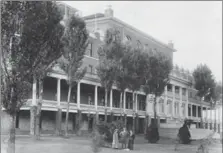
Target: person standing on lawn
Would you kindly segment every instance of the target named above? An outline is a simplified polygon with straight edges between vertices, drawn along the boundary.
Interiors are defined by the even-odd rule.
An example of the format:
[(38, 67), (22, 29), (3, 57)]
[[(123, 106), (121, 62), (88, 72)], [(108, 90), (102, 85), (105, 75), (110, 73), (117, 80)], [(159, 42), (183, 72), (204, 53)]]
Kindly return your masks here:
[(134, 143), (135, 135), (131, 129), (129, 131), (129, 137), (128, 148), (131, 150), (133, 150), (134, 146)]
[(113, 135), (113, 137), (112, 148), (117, 149), (118, 149), (119, 142), (118, 135), (118, 129), (115, 129)]
[(122, 149), (126, 149), (126, 148), (128, 144), (129, 138), (129, 134), (127, 130), (125, 129), (127, 128), (123, 128), (123, 130), (120, 134), (120, 141), (122, 145)]

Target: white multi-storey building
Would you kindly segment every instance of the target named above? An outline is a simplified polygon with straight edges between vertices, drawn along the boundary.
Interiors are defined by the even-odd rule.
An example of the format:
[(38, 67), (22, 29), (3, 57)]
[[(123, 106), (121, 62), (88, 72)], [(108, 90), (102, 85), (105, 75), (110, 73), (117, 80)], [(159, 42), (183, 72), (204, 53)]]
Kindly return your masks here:
[[(87, 28), (90, 34), (90, 42), (85, 54), (83, 65), (88, 67), (87, 75), (72, 89), (71, 98), (70, 111), (69, 130), (74, 131), (77, 126), (79, 126), (84, 130), (91, 130), (95, 121), (96, 120), (104, 118), (105, 106), (104, 99), (105, 91), (101, 86), (100, 81), (96, 73), (96, 67), (98, 60), (97, 50), (103, 40), (106, 29), (113, 28), (119, 29), (123, 41), (128, 41), (134, 45), (152, 51), (156, 52), (156, 51), (165, 53), (165, 55), (173, 59), (173, 53), (176, 51), (172, 42), (165, 44), (124, 22), (114, 17), (112, 7), (106, 8), (104, 13), (98, 13), (89, 16), (83, 17), (86, 23)], [(165, 91), (162, 96), (157, 99), (157, 112), (160, 128), (180, 127), (184, 119), (191, 119), (196, 127), (199, 127), (201, 114), (203, 112), (203, 119), (206, 128), (214, 128), (215, 118), (211, 117), (214, 113), (221, 117), (221, 113), (215, 113), (208, 102), (202, 102), (202, 109), (200, 100), (195, 97), (196, 91), (193, 87), (193, 79), (190, 72), (176, 66), (175, 65), (170, 75), (170, 83), (165, 87)], [(44, 131), (55, 131), (59, 129), (62, 124), (62, 130), (63, 128), (65, 120), (66, 104), (68, 88), (66, 81), (67, 75), (57, 67), (55, 67), (53, 72), (48, 75), (44, 80), (43, 87), (43, 101), (41, 119), (41, 129)], [(126, 124), (132, 127), (134, 120), (136, 124), (136, 133), (143, 133), (145, 128), (153, 118), (153, 105), (143, 91), (137, 91), (137, 97), (136, 104), (133, 104), (132, 97), (133, 93), (129, 90), (126, 90), (124, 96), (124, 113), (126, 117)], [(38, 83), (33, 84), (33, 90), (26, 105), (22, 107), (20, 112), (17, 114), (16, 127), (22, 130), (30, 130), (30, 107), (37, 105), (38, 95)], [(108, 96), (108, 104), (107, 108), (108, 112), (108, 121), (110, 122), (119, 118), (123, 112), (120, 107), (120, 93), (116, 86), (113, 86), (111, 91)], [(58, 121), (58, 111), (62, 111), (62, 121)], [(216, 122), (220, 124), (220, 119)], [(64, 13), (68, 15), (73, 13)]]

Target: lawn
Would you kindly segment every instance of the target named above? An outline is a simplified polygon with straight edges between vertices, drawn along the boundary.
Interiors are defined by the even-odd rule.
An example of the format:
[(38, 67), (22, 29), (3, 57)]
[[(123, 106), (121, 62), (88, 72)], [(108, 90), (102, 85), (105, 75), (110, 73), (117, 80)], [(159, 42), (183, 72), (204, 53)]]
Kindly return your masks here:
[[(27, 136), (22, 136), (24, 137), (17, 137), (16, 142), (16, 153), (92, 153), (91, 146), (91, 142), (90, 138), (76, 137), (72, 137), (68, 139), (57, 137), (47, 136), (49, 137), (42, 137), (40, 141), (33, 140), (33, 139)], [(144, 137), (137, 137), (135, 146), (134, 147), (133, 153), (137, 152), (144, 153), (195, 153), (197, 149), (198, 145), (198, 143), (194, 143), (191, 145), (181, 145), (179, 146), (177, 151), (174, 151), (174, 145), (171, 140), (163, 140), (163, 139), (159, 141), (159, 144), (149, 144), (142, 138)], [(209, 153), (221, 153), (222, 151), (222, 146), (219, 144), (215, 144), (210, 147), (210, 149)], [(101, 152), (104, 153), (123, 152), (127, 152), (124, 150), (116, 150), (108, 148), (102, 148)], [(5, 153), (6, 145), (6, 141), (4, 142), (2, 141), (1, 152)], [(2, 136), (2, 140), (5, 139)]]

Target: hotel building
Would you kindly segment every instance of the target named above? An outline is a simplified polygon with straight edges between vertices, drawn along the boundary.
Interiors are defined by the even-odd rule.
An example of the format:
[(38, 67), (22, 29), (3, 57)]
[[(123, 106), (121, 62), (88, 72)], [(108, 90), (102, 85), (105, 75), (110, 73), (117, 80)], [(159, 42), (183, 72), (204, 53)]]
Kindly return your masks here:
[[(71, 132), (75, 130), (78, 125), (84, 131), (91, 131), (96, 120), (104, 120), (105, 104), (104, 102), (105, 92), (101, 86), (100, 81), (96, 73), (96, 67), (99, 62), (97, 52), (98, 47), (101, 45), (107, 29), (111, 28), (115, 28), (119, 30), (122, 37), (122, 41), (127, 41), (133, 44), (134, 46), (154, 52), (162, 52), (173, 60), (173, 55), (176, 50), (173, 43), (169, 42), (168, 44), (163, 43), (149, 35), (120, 20), (114, 16), (114, 13), (111, 7), (107, 7), (104, 13), (98, 13), (83, 17), (90, 35), (90, 42), (83, 60), (83, 66), (87, 68), (87, 72), (83, 79), (72, 88), (71, 99), (69, 114), (69, 129)], [(191, 119), (193, 123), (193, 128), (200, 128), (200, 121), (201, 113), (203, 113), (203, 119), (206, 128), (213, 129), (216, 124), (221, 122), (219, 116), (221, 116), (221, 112), (211, 108), (210, 104), (206, 102), (202, 102), (202, 108), (199, 98), (196, 97), (196, 91), (193, 87), (193, 78), (190, 72), (175, 65), (170, 75), (170, 83), (165, 87), (165, 91), (162, 96), (157, 99), (157, 112), (160, 128), (179, 128), (184, 120), (185, 119)], [(66, 82), (67, 77), (65, 73), (56, 66), (54, 69), (44, 80), (43, 87), (43, 100), (41, 118), (41, 131), (56, 131), (61, 128), (64, 129), (67, 104), (67, 100), (68, 86)], [(146, 127), (153, 118), (153, 104), (150, 98), (146, 96), (142, 90), (137, 92), (136, 104), (132, 102), (133, 95), (130, 90), (126, 90), (124, 94), (124, 114), (126, 118), (127, 127), (133, 125), (134, 120), (136, 124), (135, 128), (137, 133), (143, 133)], [(17, 115), (16, 124), (16, 128), (27, 131), (30, 131), (30, 107), (37, 105), (38, 97), (38, 83), (34, 83), (32, 92), (26, 105), (22, 107), (20, 111)], [(120, 107), (120, 91), (114, 85), (108, 96), (108, 104), (107, 108), (108, 112), (108, 121), (116, 120), (120, 118), (122, 111)], [(63, 10), (67, 15), (71, 15), (77, 12), (77, 10), (69, 7)], [(62, 110), (62, 120), (58, 124), (58, 110)], [(5, 122), (3, 118), (3, 125)]]

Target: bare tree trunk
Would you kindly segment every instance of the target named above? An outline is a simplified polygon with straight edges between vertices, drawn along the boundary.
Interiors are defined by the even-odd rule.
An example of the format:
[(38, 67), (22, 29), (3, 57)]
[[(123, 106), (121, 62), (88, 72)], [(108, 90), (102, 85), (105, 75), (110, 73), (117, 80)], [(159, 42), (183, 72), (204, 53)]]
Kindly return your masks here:
[(10, 116), (10, 122), (11, 120), (10, 124), (10, 128), (9, 139), (7, 149), (7, 153), (15, 153), (15, 133), (16, 135), (15, 130), (15, 126), (16, 118), (15, 114), (11, 115)]
[(30, 134), (32, 137), (35, 136), (35, 130), (36, 126), (35, 128), (36, 116), (37, 106), (32, 106), (30, 109)]
[(38, 141), (40, 138), (40, 123), (41, 111), (43, 96), (43, 82), (40, 78), (39, 83), (39, 98), (37, 107), (36, 120), (36, 126), (35, 131), (36, 129), (35, 136)]
[(203, 128), (203, 113), (202, 115), (203, 111), (202, 113), (203, 108), (202, 110), (203, 107), (202, 102), (202, 96), (200, 102), (201, 115), (201, 128)]
[[(36, 119), (36, 114), (37, 108), (36, 103), (33, 105), (31, 105), (30, 112), (30, 135), (34, 137), (35, 137), (35, 131), (36, 125), (35, 127)], [(33, 83), (37, 83), (36, 77), (34, 75), (33, 79)], [(36, 94), (36, 91), (35, 92)]]
[(154, 108), (153, 106), (154, 110), (154, 120), (156, 127), (157, 125), (157, 116), (156, 107), (156, 103), (157, 97), (155, 95), (154, 102)]
[(107, 123), (107, 106), (108, 92), (106, 88), (105, 91), (105, 121), (104, 119), (105, 123)]
[(66, 114), (65, 127), (65, 137), (68, 137), (68, 127), (69, 113), (69, 106), (70, 102), (71, 88), (72, 88), (70, 84), (69, 87), (67, 101), (67, 109)]

